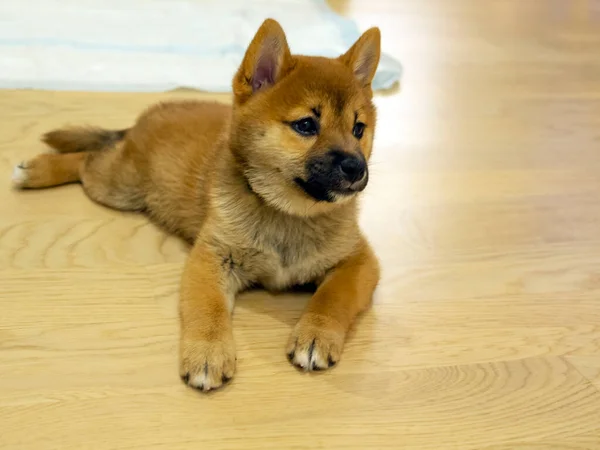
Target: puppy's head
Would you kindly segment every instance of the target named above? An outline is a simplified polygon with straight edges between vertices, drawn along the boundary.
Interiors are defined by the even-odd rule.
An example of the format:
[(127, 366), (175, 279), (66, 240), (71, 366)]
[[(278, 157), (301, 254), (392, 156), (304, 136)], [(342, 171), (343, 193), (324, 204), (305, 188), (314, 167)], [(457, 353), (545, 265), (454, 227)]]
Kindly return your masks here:
[(247, 50), (243, 61), (233, 81), (234, 109), (231, 131), (232, 150), (241, 167), (251, 189), (271, 205), (290, 214), (308, 216), (326, 212), (352, 199), (366, 187), (369, 178), (368, 163), (371, 153), (375, 124), (375, 109), (373, 105), (371, 84), (380, 58), (380, 32), (375, 28), (366, 31), (346, 53), (335, 59), (291, 55), (284, 32), (278, 23), (269, 19), (263, 23)]

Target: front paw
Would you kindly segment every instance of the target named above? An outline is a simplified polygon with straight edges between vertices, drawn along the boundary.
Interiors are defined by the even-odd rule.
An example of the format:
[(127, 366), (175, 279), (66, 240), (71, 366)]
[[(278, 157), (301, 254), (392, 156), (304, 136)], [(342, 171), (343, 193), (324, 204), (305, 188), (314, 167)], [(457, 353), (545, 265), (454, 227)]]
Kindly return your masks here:
[(234, 375), (236, 359), (235, 352), (235, 345), (232, 337), (228, 337), (217, 340), (210, 341), (182, 339), (180, 350), (180, 375), (183, 381), (189, 386), (203, 391), (207, 391), (218, 388), (231, 379)]
[(335, 320), (322, 316), (311, 314), (305, 314), (295, 327), (288, 341), (287, 350), (288, 359), (295, 365), (307, 371), (323, 370), (334, 366), (340, 359), (344, 343), (345, 333), (342, 327)]

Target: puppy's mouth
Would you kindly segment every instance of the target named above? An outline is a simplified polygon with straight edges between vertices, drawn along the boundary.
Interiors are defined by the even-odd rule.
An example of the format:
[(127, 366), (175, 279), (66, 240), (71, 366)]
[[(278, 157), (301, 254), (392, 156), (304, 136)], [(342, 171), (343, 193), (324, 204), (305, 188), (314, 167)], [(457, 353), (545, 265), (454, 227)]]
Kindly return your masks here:
[(302, 189), (309, 197), (319, 202), (328, 202), (333, 203), (341, 197), (350, 196), (361, 192), (366, 188), (368, 181), (368, 171), (365, 172), (361, 179), (353, 182), (346, 180), (329, 179), (325, 180), (310, 176), (305, 180), (299, 177), (295, 178), (294, 181), (298, 187)]

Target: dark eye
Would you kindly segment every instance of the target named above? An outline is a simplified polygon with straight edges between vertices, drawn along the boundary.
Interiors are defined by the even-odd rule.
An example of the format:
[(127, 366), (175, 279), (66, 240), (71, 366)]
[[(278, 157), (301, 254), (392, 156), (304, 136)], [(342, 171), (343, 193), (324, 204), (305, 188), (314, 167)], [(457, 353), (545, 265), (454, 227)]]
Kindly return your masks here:
[(361, 122), (357, 122), (354, 126), (353, 130), (353, 134), (357, 139), (361, 139), (363, 135), (365, 128), (365, 124)]
[(307, 136), (312, 136), (318, 134), (318, 125), (316, 121), (311, 117), (307, 117), (293, 122), (291, 124), (292, 128), (297, 132), (302, 135)]

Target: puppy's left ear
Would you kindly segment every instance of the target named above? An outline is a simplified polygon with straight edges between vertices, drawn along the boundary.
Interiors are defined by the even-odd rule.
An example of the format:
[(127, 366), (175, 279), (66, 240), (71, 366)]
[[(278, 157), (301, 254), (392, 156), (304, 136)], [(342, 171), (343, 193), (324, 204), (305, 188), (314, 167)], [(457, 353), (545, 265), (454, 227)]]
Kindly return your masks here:
[(242, 104), (254, 94), (268, 88), (276, 83), (292, 69), (292, 58), (285, 34), (279, 23), (272, 19), (268, 19), (263, 22), (246, 51), (243, 61), (233, 80), (233, 90), (237, 104)]
[(355, 76), (361, 85), (366, 88), (370, 88), (371, 83), (374, 77), (380, 58), (380, 45), (381, 37), (379, 28), (375, 27), (364, 32), (350, 49), (343, 55), (338, 58), (345, 64), (351, 68)]

